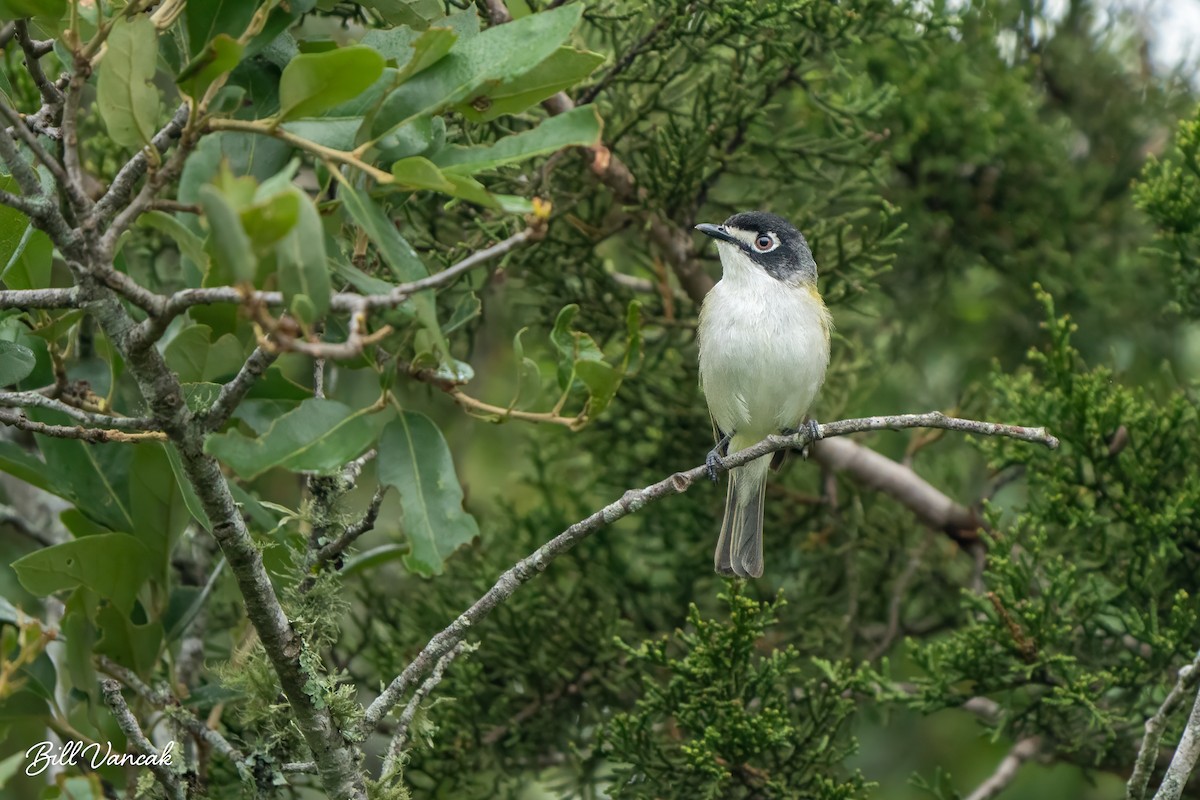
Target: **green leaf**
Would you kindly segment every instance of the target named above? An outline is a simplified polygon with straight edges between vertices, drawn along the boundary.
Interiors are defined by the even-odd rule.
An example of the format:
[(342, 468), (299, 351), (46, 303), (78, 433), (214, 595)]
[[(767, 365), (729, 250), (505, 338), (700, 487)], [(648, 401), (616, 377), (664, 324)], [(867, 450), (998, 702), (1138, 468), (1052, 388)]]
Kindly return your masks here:
[(294, 471), (307, 470), (326, 472), (338, 469), (372, 445), (391, 414), (371, 407), (356, 411), (336, 401), (313, 398), (305, 401), (295, 410), (279, 418), (262, 436), (252, 439), (235, 430), (211, 436), (206, 440), (205, 451), (227, 463), (240, 477), (252, 479), (273, 468), (278, 467)]
[(486, 82), (508, 80), (528, 71), (549, 57), (568, 37), (580, 18), (582, 6), (570, 5), (531, 15), (504, 25), (495, 26), (474, 37), (459, 40), (449, 53), (432, 66), (413, 76), (392, 93), (369, 122), (369, 133), (363, 138), (376, 140), (415, 118), (431, 115), (461, 102)]
[(24, 228), (0, 270), (0, 279), (11, 289), (33, 289), (48, 288), (51, 284), (53, 247), (47, 235), (43, 232), (35, 229), (29, 224)]
[(430, 28), (418, 34), (410, 28), (396, 28), (370, 31), (362, 38), (362, 44), (379, 52), (384, 58), (393, 60), (399, 69), (393, 85), (430, 67), (448, 53), (459, 36), (455, 31), (447, 27), (438, 26)]
[(15, 384), (30, 374), (36, 365), (34, 352), (27, 347), (18, 343), (0, 340), (0, 387)]
[(239, 215), (242, 227), (258, 253), (264, 253), (275, 245), (296, 227), (299, 218), (301, 202), (309, 202), (303, 192), (298, 190), (277, 192), (241, 209)]
[(227, 34), (222, 33), (209, 42), (200, 53), (193, 58), (178, 75), (177, 82), (183, 92), (193, 98), (200, 99), (216, 79), (234, 69), (242, 59), (244, 46)]
[(295, 299), (299, 296), (307, 297), (312, 307), (313, 318), (303, 320), (308, 325), (325, 316), (329, 308), (331, 292), (331, 282), (326, 263), (325, 237), (320, 216), (312, 201), (299, 189), (293, 186), (288, 191), (296, 198), (298, 213), (297, 225), (275, 246), (276, 260), (279, 272), (279, 285), (284, 295), (286, 305), (291, 308)]
[(127, 615), (131, 611), (138, 591), (153, 569), (153, 556), (141, 541), (126, 533), (105, 533), (78, 539), (35, 551), (13, 562), (12, 566), (23, 586), (34, 595), (45, 596), (58, 591), (82, 586), (109, 600)]
[(576, 374), (576, 365), (580, 360), (603, 361), (603, 353), (589, 334), (571, 330), (571, 324), (579, 310), (578, 304), (569, 304), (560, 311), (550, 335), (551, 341), (560, 354), (558, 374), (560, 388), (566, 389), (571, 385), (572, 376)]
[(239, 339), (228, 333), (211, 342), (212, 330), (206, 325), (197, 324), (181, 329), (164, 348), (164, 357), (169, 367), (177, 372), (182, 382), (197, 383), (209, 381), (235, 373), (243, 362), (243, 349)]
[(410, 188), (435, 190), (445, 193), (453, 192), (455, 187), (441, 172), (434, 163), (425, 158), (419, 157), (409, 157), (394, 163), (391, 170), (393, 175), (398, 183)]
[(208, 246), (214, 259), (214, 267), (229, 275), (233, 281), (248, 282), (254, 278), (257, 265), (250, 239), (243, 228), (238, 214), (213, 185), (200, 186), (198, 197), (210, 229)]
[(568, 146), (590, 146), (599, 143), (602, 126), (595, 106), (583, 106), (555, 117), (548, 118), (535, 128), (525, 132), (505, 137), (490, 145), (468, 147), (456, 146), (445, 148), (434, 156), (433, 161), (444, 170), (462, 174), (471, 174), (496, 168), (543, 154), (551, 153)]
[(454, 185), (451, 195), (488, 208), (495, 208), (508, 213), (531, 213), (533, 209), (532, 202), (525, 198), (509, 195), (493, 194), (487, 191), (485, 187), (472, 177), (452, 172), (444, 172), (444, 177)]
[(28, 452), (14, 442), (0, 440), (0, 471), (7, 473), (26, 483), (48, 492), (59, 494), (53, 476), (49, 471), (45, 463)]
[(512, 400), (509, 405), (509, 409), (528, 407), (529, 403), (536, 401), (542, 390), (542, 379), (539, 366), (534, 360), (526, 356), (521, 338), (527, 328), (523, 328), (514, 335), (513, 342), (513, 354), (517, 365), (516, 378), (516, 390)]
[(212, 525), (204, 509), (202, 504), (185, 472), (178, 452), (173, 444), (166, 447), (166, 453), (176, 482), (182, 493), (185, 504), (191, 514), (205, 530), (212, 532)]
[(155, 568), (154, 577), (161, 585), (166, 586), (170, 554), (176, 542), (192, 518), (167, 453), (167, 446), (156, 441), (135, 445), (130, 478), (130, 507), (133, 523), (132, 534), (142, 542), (153, 555)]
[(253, 17), (257, 3), (240, 0), (188, 0), (185, 10), (185, 28), (187, 33), (189, 54), (194, 57), (199, 56), (206, 47), (223, 34), (236, 40), (246, 29)]
[[(72, 502), (91, 519), (115, 531), (132, 531), (132, 519), (127, 506), (129, 472), (132, 455), (128, 445), (119, 443), (93, 444), (37, 434), (36, 438), (48, 469), (55, 482), (55, 493)], [(60, 412), (31, 408), (28, 416), (46, 424), (73, 425), (74, 421)]]
[(611, 402), (621, 382), (621, 374), (611, 365), (602, 361), (582, 360), (575, 363), (576, 374), (586, 387), (590, 395), (587, 409), (589, 416), (595, 416), (603, 412)]
[(606, 59), (603, 55), (570, 47), (561, 47), (538, 66), (526, 73), (498, 84), (482, 87), (454, 109), (471, 122), (485, 122), (504, 115), (517, 114), (550, 97), (577, 84), (593, 72)]
[(95, 652), (104, 655), (144, 676), (149, 676), (156, 664), (160, 646), (163, 638), (163, 628), (160, 622), (150, 622), (142, 624), (134, 624), (129, 616), (120, 612), (113, 604), (101, 609), (97, 615), (97, 624), (103, 636), (95, 645)]
[(344, 185), (339, 191), (344, 206), (349, 214), (376, 247), (382, 260), (400, 282), (408, 282), (429, 276), (428, 270), (412, 246), (401, 236), (392, 220), (365, 192)]
[(380, 482), (399, 491), (403, 515), (403, 528), (411, 545), (411, 551), (405, 558), (406, 568), (423, 576), (441, 574), (446, 558), (460, 546), (473, 540), (479, 533), (476, 520), (462, 509), (463, 497), (449, 449), (440, 431), (428, 417), (412, 412), (404, 412), (385, 429), (379, 445), (378, 470)]
[(158, 42), (155, 26), (148, 15), (138, 15), (130, 19), (123, 16), (117, 19), (107, 40), (107, 52), (100, 64), (97, 91), (97, 106), (112, 139), (121, 146), (132, 148), (149, 144), (156, 130), (159, 113), (159, 100), (157, 88), (152, 83), (156, 67)]
[(61, 19), (67, 8), (67, 0), (1, 0), (0, 5), (0, 18), (17, 19), (30, 17), (53, 21)]
[(204, 242), (176, 217), (157, 210), (152, 210), (141, 214), (137, 224), (157, 230), (171, 237), (179, 248), (181, 254), (186, 258), (192, 261), (198, 271), (203, 273), (208, 262), (208, 257), (204, 250)]
[(370, 47), (357, 45), (324, 52), (300, 55), (287, 65), (280, 79), (280, 119), (285, 120), (314, 115), (351, 99), (366, 89), (380, 77), (385, 65), (384, 58)]
[[(351, 217), (363, 230), (379, 252), (380, 257), (400, 282), (407, 282), (417, 280), (428, 275), (428, 271), (413, 248), (400, 234), (392, 221), (376, 203), (364, 192), (343, 185), (340, 194), (344, 206)], [(422, 292), (410, 298), (409, 302), (417, 319), (433, 337), (440, 357), (445, 358), (449, 357), (449, 349), (438, 322), (436, 304), (432, 292)]]

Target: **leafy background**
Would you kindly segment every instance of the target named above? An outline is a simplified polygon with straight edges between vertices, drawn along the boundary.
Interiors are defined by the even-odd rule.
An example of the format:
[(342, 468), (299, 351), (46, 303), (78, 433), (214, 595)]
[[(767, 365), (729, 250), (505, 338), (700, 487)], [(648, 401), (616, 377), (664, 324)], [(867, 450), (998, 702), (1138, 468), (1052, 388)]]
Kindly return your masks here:
[[(687, 231), (741, 209), (766, 206), (793, 219), (810, 239), (837, 327), (831, 376), (814, 412), (818, 420), (931, 409), (1051, 428), (1062, 449), (912, 431), (864, 440), (979, 514), (979, 529), (947, 537), (890, 497), (794, 458), (770, 488), (766, 578), (740, 587), (716, 578), (709, 568), (723, 494), (709, 486), (653, 504), (563, 556), (471, 634), (481, 646), (458, 659), (416, 721), (400, 783), (413, 797), (953, 797), (971, 792), (1016, 740), (1038, 736), (1045, 763), (1025, 766), (1010, 796), (1121, 798), (1143, 726), (1198, 645), (1196, 411), (1200, 143), (1190, 71), (1152, 67), (1138, 13), (1082, 0), (1057, 10), (1030, 0), (912, 3), (891, 0), (731, 2), (508, 4), (515, 21), (493, 25), (487, 9), (434, 2), (289, 3), (246, 38), (257, 5), (190, 2), (176, 24), (160, 35), (144, 14), (114, 26), (81, 137), (87, 170), (104, 182), (168, 119), (180, 96), (209, 97), (218, 123), (199, 142), (168, 195), (203, 212), (152, 211), (123, 239), (116, 268), (158, 292), (242, 282), (280, 291), (297, 329), (345, 338), (346, 315), (330, 312), (334, 290), (387, 293), (528, 226), (548, 223), (545, 238), (377, 318), (384, 358), (344, 359), (325, 371), (327, 399), (314, 398), (311, 358), (286, 354), (204, 448), (222, 461), (290, 615), (345, 685), (369, 695), (521, 556), (625, 491), (698, 463), (712, 440), (695, 373), (695, 294), (671, 267), (719, 273), (713, 255)], [(265, 658), (251, 646), (244, 609), (171, 449), (154, 442), (99, 445), (20, 435), (0, 444), (0, 469), (62, 498), (67, 543), (45, 549), (10, 526), (0, 528), (2, 597), (35, 616), (47, 594), (65, 600), (63, 654), (5, 625), (6, 664), (29, 652), (0, 711), (7, 752), (68, 725), (117, 738), (95, 687), (95, 654), (186, 687), (190, 706), (205, 715), (224, 702), (223, 729), (269, 768), (304, 755)], [(120, 409), (138, 410), (137, 387), (102, 331), (84, 314), (10, 311), (0, 322), (0, 382), (26, 390), (56, 384), (56, 369)], [(201, 412), (254, 348), (254, 319), (218, 304), (195, 307), (165, 331), (163, 355)], [(6, 289), (69, 285), (63, 263), (20, 213), (0, 208), (0, 260)], [(377, 524), (329, 578), (302, 594), (307, 539), (357, 520), (378, 486), (387, 487)], [(381, 454), (330, 508), (297, 470), (332, 471), (378, 442)], [(13, 107), (36, 109), (36, 89), (9, 46), (0, 85)], [(362, 151), (377, 175), (263, 133), (262, 120), (331, 152)], [(180, 677), (176, 663), (186, 631), (201, 630), (204, 670)], [(596, 174), (596, 142), (637, 178), (633, 191)], [(207, 777), (214, 796), (248, 790), (217, 761)], [(64, 24), (66, 3), (36, 8), (45, 36)], [(554, 116), (538, 104), (563, 89), (580, 107)], [(984, 719), (961, 708), (978, 696), (997, 704)], [(37, 797), (35, 783), (11, 776), (5, 790)], [(0, 14), (27, 15), (26, 3), (4, 0)]]

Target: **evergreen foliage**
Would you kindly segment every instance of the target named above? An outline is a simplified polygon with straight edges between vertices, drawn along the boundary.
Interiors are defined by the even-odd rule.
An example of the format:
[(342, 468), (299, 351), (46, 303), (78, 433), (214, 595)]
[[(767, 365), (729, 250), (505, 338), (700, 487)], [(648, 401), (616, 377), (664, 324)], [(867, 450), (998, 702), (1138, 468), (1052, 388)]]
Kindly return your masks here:
[[(171, 138), (147, 169), (167, 199), (122, 233), (108, 262), (75, 245), (119, 222), (88, 227), (61, 191), (66, 238), (29, 207), (0, 206), (0, 294), (84, 285), (110, 299), (84, 308), (0, 304), (0, 394), (40, 391), (82, 412), (149, 417), (170, 441), (83, 443), (3, 419), (0, 473), (0, 786), (8, 797), (168, 796), (148, 771), (67, 769), (55, 787), (20, 773), (26, 747), (50, 736), (128, 743), (98, 681), (111, 674), (152, 741), (186, 740), (188, 796), (358, 796), (332, 777), (344, 753), (369, 798), (954, 798), (969, 795), (1017, 741), (1066, 770), (1023, 767), (1012, 797), (1122, 798), (1146, 727), (1200, 646), (1200, 469), (1195, 386), (1200, 360), (1200, 119), (1190, 75), (1151, 64), (1137, 13), (1088, 0), (932, 0), (613, 0), (507, 3), (416, 0), (47, 4), (0, 0), (0, 103), (32, 117), (44, 96), (19, 35), (55, 43), (36, 61), (51, 78), (77, 67), (71, 51), (116, 34), (80, 85), (79, 168), (93, 202), (144, 149), (143, 116), (161, 129), (184, 97), (206, 105), (207, 121)], [(766, 578), (749, 584), (719, 579), (710, 569), (724, 489), (706, 485), (646, 505), (558, 557), (466, 633), (467, 648), (418, 676), (376, 730), (365, 707), (518, 560), (624, 493), (700, 463), (713, 433), (696, 378), (695, 325), (701, 295), (720, 269), (691, 226), (759, 206), (786, 215), (808, 236), (837, 328), (817, 420), (931, 410), (1049, 429), (1061, 447), (927, 430), (857, 437), (959, 510), (943, 523), (856, 471), (792, 455), (768, 486)], [(329, 351), (317, 371), (304, 346), (354, 339), (347, 296), (379, 297), (516, 237), (525, 236), (485, 265), (367, 314), (363, 352)], [(279, 299), (201, 304), (151, 330), (150, 356), (128, 332), (157, 314), (119, 291), (126, 281), (162, 295), (224, 287)], [(204, 428), (222, 393), (265, 340), (292, 344), (227, 416)], [(1152, 787), (1184, 730), (1185, 712), (1168, 714)], [(185, 727), (208, 720), (244, 758), (236, 764)], [(121, 36), (157, 45), (150, 83)], [(74, 426), (62, 409), (26, 408), (27, 423)], [(22, 201), (32, 192), (6, 160), (0, 190)], [(276, 608), (251, 591), (255, 555)], [(118, 79), (131, 105), (95, 103)], [(270, 639), (276, 609), (295, 638)], [(176, 389), (147, 370), (160, 354)]]

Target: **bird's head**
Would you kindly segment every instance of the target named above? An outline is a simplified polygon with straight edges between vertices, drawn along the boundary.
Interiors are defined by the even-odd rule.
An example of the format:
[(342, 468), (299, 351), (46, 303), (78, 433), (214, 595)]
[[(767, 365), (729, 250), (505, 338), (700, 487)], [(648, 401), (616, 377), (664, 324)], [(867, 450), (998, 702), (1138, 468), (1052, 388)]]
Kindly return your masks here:
[(815, 262), (805, 237), (791, 224), (775, 214), (759, 211), (750, 211), (733, 215), (720, 225), (705, 223), (697, 225), (696, 229), (718, 241), (718, 249), (724, 267), (739, 266), (760, 269), (778, 280), (788, 283), (815, 283), (817, 275)]

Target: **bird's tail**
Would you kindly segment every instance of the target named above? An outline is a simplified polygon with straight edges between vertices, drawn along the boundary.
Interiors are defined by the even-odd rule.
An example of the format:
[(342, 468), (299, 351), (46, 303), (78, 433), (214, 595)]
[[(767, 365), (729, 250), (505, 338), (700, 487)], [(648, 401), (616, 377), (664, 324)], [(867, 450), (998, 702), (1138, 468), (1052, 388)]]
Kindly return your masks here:
[[(763, 573), (763, 513), (767, 475), (771, 460), (771, 456), (764, 456), (730, 472), (725, 512), (714, 561), (715, 569), (719, 574), (744, 577), (760, 577)], [(729, 446), (729, 452), (734, 452), (757, 442), (758, 439), (743, 441), (735, 435)]]

